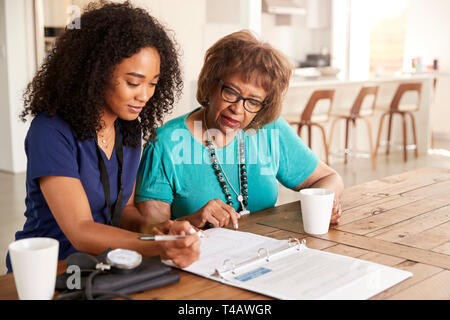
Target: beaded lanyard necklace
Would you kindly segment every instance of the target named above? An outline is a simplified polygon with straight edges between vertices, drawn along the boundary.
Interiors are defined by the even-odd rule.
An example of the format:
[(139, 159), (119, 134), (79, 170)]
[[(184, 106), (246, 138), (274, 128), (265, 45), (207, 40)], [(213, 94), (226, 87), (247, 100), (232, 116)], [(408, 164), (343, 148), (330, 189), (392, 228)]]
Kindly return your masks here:
[(238, 167), (239, 187), (240, 193), (237, 192), (229, 180), (220, 162), (216, 156), (214, 143), (211, 136), (210, 136), (206, 122), (206, 109), (204, 112), (204, 120), (207, 136), (206, 142), (210, 155), (211, 162), (216, 175), (224, 193), (228, 205), (233, 206), (232, 197), (229, 189), (226, 184), (228, 183), (241, 205), (240, 215), (245, 215), (250, 213), (245, 207), (248, 203), (248, 188), (247, 171), (245, 163), (245, 142), (240, 136), (241, 132), (239, 132), (238, 145)]

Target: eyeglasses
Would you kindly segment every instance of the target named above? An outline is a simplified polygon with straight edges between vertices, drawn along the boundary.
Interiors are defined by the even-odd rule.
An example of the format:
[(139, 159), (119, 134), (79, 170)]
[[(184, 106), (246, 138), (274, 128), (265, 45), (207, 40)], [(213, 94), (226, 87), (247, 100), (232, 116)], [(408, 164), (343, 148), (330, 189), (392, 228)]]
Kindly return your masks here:
[(265, 101), (260, 101), (256, 99), (250, 98), (245, 98), (242, 96), (234, 89), (225, 85), (222, 80), (218, 80), (221, 88), (221, 95), (223, 100), (230, 103), (236, 103), (243, 99), (243, 106), (245, 110), (251, 113), (257, 113), (265, 107), (266, 103)]

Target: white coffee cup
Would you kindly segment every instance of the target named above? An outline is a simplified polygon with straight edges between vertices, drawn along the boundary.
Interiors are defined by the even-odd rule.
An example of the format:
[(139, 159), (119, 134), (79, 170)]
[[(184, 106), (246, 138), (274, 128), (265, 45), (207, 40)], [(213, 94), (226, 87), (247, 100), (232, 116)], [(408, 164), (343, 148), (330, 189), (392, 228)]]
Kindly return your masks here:
[(324, 234), (328, 232), (329, 228), (335, 193), (331, 190), (318, 188), (308, 188), (300, 190), (300, 194), (301, 208), (304, 231), (310, 234)]
[(9, 251), (16, 287), (18, 294), (20, 300), (48, 300), (52, 299), (54, 295), (58, 260), (59, 243), (57, 240), (49, 238), (28, 238), (12, 242), (9, 246)]

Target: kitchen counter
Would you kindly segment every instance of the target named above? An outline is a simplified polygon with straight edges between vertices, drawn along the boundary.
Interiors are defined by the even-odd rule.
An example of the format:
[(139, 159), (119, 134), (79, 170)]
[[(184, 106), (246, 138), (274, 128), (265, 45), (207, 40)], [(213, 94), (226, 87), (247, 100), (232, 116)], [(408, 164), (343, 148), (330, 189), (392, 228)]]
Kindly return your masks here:
[[(376, 111), (370, 120), (372, 128), (373, 144), (375, 146), (382, 109), (388, 108), (397, 88), (400, 83), (417, 82), (422, 82), (422, 93), (419, 110), (415, 114), (419, 154), (427, 154), (430, 142), (430, 109), (433, 97), (433, 87), (434, 73), (423, 73), (419, 74), (407, 74), (397, 77), (374, 78), (369, 80), (354, 80), (346, 81), (335, 78), (323, 77), (312, 80), (293, 76), (285, 100), (282, 115), (300, 115), (313, 91), (323, 89), (335, 89), (335, 94), (332, 109), (343, 109), (350, 110), (356, 97), (363, 86), (379, 86), (378, 94), (376, 102)], [(368, 155), (369, 149), (366, 124), (362, 121), (357, 121), (356, 134), (350, 135), (350, 145), (356, 146), (353, 150), (362, 151)], [(345, 121), (341, 120), (337, 124), (334, 132), (333, 143), (330, 149), (333, 156), (344, 151)], [(394, 115), (393, 126), (393, 143), (397, 145), (402, 143), (401, 121), (399, 116)], [(313, 151), (324, 159), (323, 145), (319, 131), (316, 127), (313, 131)], [(415, 103), (418, 94), (412, 93), (407, 93), (400, 103)], [(408, 144), (412, 144), (411, 124), (408, 120), (407, 125)], [(321, 100), (317, 108), (319, 112), (327, 109), (328, 105)], [(387, 120), (383, 126), (382, 141), (386, 140)], [(324, 125), (328, 140), (331, 121), (329, 121)], [(365, 101), (362, 107), (370, 105), (371, 101)], [(303, 130), (303, 140), (307, 138), (306, 130)], [(395, 147), (391, 150), (401, 152), (400, 148)], [(414, 157), (413, 152), (409, 151), (409, 158)], [(379, 153), (384, 150), (380, 147)]]
[(415, 80), (413, 81), (428, 79), (432, 79), (436, 76), (432, 73), (422, 73), (420, 74), (406, 74), (402, 76), (394, 77), (378, 77), (366, 80), (342, 80), (335, 77), (328, 77), (308, 78), (297, 76), (293, 76), (290, 83), (290, 88), (315, 86), (317, 85), (324, 86), (348, 85), (350, 84), (363, 84), (368, 85), (371, 83), (394, 82)]

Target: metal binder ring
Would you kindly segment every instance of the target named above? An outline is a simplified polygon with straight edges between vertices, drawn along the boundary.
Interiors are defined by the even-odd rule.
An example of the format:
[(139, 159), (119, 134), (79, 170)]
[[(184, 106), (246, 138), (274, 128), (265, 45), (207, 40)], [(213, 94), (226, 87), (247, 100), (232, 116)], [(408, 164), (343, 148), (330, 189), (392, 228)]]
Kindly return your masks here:
[[(223, 266), (226, 271), (230, 271), (231, 270), (234, 275), (235, 273), (235, 265), (233, 261), (229, 259), (227, 259), (223, 261)], [(231, 264), (231, 269), (225, 269), (225, 267), (227, 264)]]
[[(297, 250), (300, 251), (301, 245), (300, 240), (296, 238), (292, 238), (292, 237), (288, 239), (288, 243), (289, 247), (291, 247), (295, 245), (297, 246)], [(305, 240), (303, 240), (302, 242), (304, 245), (305, 241)]]
[(267, 249), (268, 248), (260, 248), (258, 251), (258, 257), (261, 257), (261, 251), (265, 251), (266, 257), (266, 261), (268, 262), (270, 261), (270, 257), (269, 252)]

